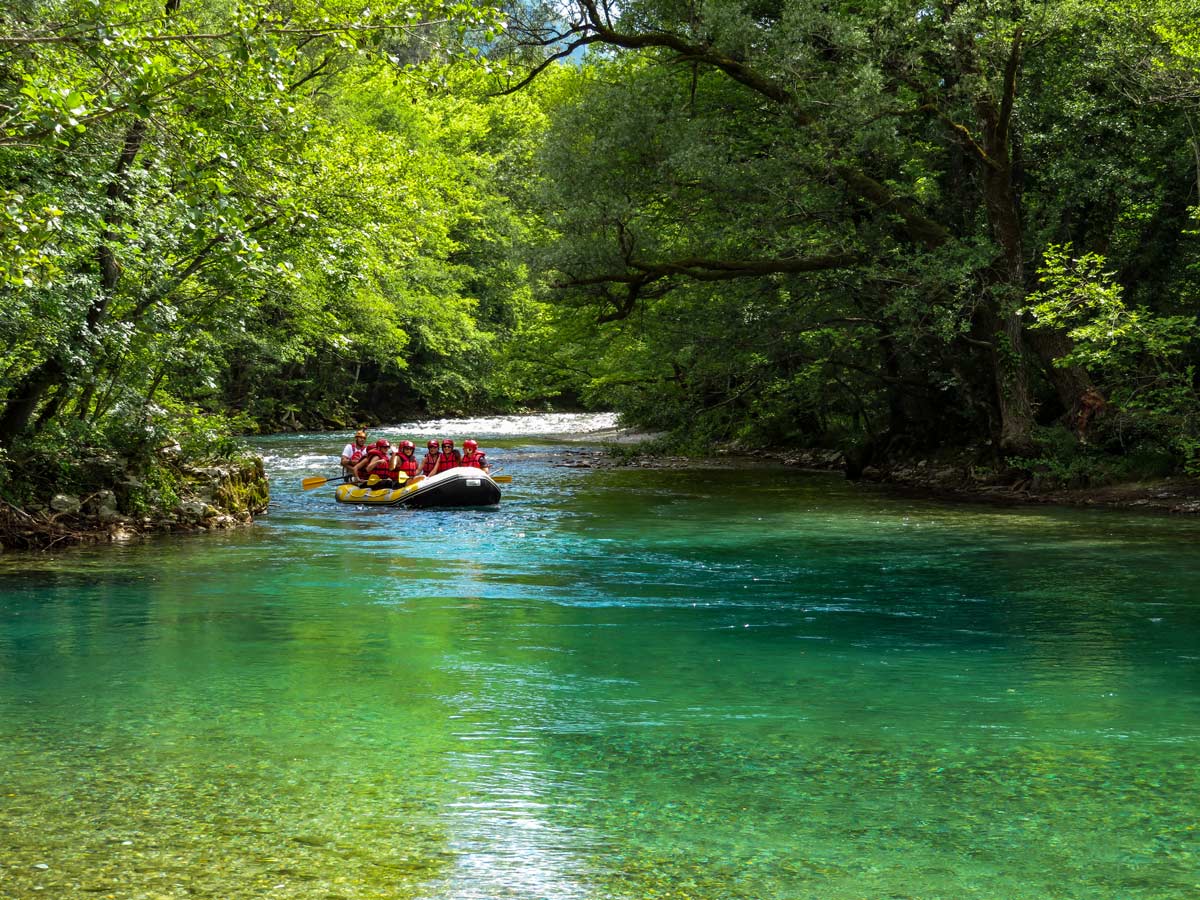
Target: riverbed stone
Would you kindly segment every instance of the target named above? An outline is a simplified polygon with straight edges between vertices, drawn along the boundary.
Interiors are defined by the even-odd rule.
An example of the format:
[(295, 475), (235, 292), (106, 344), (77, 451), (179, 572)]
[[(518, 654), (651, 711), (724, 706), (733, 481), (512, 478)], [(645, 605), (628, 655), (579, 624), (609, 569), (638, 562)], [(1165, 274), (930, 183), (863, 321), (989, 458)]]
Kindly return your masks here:
[(269, 482), (261, 459), (252, 457), (212, 462), (196, 467), (170, 453), (161, 456), (158, 467), (147, 470), (128, 468), (121, 457), (105, 455), (85, 462), (90, 476), (89, 483), (98, 489), (81, 498), (64, 492), (51, 493), (52, 488), (13, 512), (22, 518), (12, 529), (11, 546), (67, 546), (74, 543), (100, 540), (123, 541), (142, 534), (231, 528), (249, 524), (269, 507)]

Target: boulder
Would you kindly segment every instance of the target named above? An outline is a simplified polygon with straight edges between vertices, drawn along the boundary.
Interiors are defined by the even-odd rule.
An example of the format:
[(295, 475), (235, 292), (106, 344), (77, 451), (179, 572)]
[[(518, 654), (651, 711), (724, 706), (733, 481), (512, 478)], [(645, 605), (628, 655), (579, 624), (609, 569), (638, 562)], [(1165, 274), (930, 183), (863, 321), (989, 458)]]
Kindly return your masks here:
[(116, 495), (112, 490), (101, 490), (92, 496), (89, 501), (89, 506), (94, 512), (98, 514), (106, 510), (115, 511), (118, 509), (118, 503)]
[(236, 515), (247, 513), (252, 516), (266, 511), (269, 503), (269, 484), (261, 458), (255, 458), (238, 465), (231, 465), (216, 488), (213, 505), (225, 513)]
[(50, 507), (53, 512), (74, 515), (80, 512), (82, 504), (79, 498), (74, 496), (59, 493), (53, 496), (50, 502)]
[(184, 521), (200, 521), (218, 515), (218, 511), (202, 499), (192, 498), (180, 502), (175, 509), (175, 514)]

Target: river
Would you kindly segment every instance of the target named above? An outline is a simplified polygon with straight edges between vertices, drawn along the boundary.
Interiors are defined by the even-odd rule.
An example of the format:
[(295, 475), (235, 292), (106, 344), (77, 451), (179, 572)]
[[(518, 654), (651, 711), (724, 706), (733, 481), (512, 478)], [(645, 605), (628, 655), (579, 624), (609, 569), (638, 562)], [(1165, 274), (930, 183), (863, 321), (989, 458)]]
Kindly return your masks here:
[(765, 900), (893, 898), (1182, 898), (1200, 895), (1200, 522), (1103, 512), (945, 505), (774, 466), (674, 470), (563, 467), (611, 422), (598, 417), (430, 422), (377, 432), (389, 437), (475, 436), (512, 481), (498, 510), (378, 510), (335, 505), (329, 487), (303, 493), (300, 477), (327, 473), (344, 440), (328, 435), (277, 436), (257, 441), (273, 480), (271, 513), (250, 529), (0, 559), (0, 897), (11, 898), (390, 900)]

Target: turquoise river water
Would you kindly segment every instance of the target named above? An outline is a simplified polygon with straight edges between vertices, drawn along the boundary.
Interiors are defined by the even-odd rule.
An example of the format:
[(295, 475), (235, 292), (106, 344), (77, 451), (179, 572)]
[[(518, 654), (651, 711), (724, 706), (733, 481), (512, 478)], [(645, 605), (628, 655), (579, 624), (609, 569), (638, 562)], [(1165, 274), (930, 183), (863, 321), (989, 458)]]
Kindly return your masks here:
[(770, 900), (890, 898), (1195, 898), (1200, 884), (1200, 521), (1099, 512), (936, 504), (779, 467), (677, 471), (563, 468), (567, 444), (544, 433), (588, 424), (542, 419), (414, 425), (412, 436), (472, 430), (513, 480), (498, 510), (402, 511), (336, 506), (328, 489), (301, 492), (301, 476), (328, 473), (343, 436), (288, 436), (260, 440), (273, 480), (271, 514), (251, 529), (0, 560), (0, 898), (395, 900)]

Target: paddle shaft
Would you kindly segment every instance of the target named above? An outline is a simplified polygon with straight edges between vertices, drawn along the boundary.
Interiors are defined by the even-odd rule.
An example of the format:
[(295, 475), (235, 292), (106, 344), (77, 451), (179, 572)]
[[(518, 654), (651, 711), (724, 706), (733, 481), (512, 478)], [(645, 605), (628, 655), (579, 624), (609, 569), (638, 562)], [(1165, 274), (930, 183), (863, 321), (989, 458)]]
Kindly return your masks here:
[[(334, 476), (326, 477), (314, 476), (302, 480), (302, 486), (303, 490), (310, 490), (328, 483), (341, 477), (342, 476)], [(409, 476), (398, 473), (389, 476), (399, 483), (402, 483), (408, 480)], [(365, 482), (366, 486), (370, 486), (377, 483), (382, 479), (373, 474)]]

